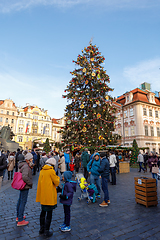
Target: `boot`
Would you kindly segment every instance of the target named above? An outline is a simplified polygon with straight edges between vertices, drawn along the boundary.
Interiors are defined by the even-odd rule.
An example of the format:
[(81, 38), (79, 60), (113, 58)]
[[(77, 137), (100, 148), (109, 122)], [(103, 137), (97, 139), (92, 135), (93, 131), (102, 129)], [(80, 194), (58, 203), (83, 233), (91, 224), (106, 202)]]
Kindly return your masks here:
[(45, 230), (44, 235), (46, 237), (51, 237), (53, 235), (53, 231)]
[(40, 226), (39, 235), (40, 233), (40, 235), (44, 233), (44, 226)]

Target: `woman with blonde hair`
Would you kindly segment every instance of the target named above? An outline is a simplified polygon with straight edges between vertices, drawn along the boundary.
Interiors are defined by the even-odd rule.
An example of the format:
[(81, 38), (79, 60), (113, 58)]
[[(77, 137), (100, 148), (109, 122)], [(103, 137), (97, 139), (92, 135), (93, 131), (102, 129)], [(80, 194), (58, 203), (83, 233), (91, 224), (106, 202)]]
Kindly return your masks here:
[(13, 177), (13, 172), (15, 164), (15, 160), (14, 153), (10, 153), (8, 157), (8, 164), (7, 168), (8, 172), (8, 180), (10, 180), (10, 177), (12, 181)]

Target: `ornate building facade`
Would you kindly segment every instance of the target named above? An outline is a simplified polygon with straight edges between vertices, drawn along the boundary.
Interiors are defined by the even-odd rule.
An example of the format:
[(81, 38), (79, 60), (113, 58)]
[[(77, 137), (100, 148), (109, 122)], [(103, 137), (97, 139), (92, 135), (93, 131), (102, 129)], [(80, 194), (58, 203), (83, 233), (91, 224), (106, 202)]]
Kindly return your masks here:
[(17, 117), (17, 108), (14, 102), (12, 102), (14, 101), (10, 99), (6, 99), (4, 100), (0, 100), (0, 130), (3, 126), (7, 126), (9, 125), (14, 134), (16, 133)]
[(122, 136), (122, 144), (128, 146), (132, 146), (133, 139), (136, 139), (139, 147), (149, 147), (149, 150), (160, 153), (160, 96), (156, 96), (152, 91), (146, 89), (142, 90), (142, 89), (137, 88), (133, 90), (124, 94), (116, 99), (116, 105), (117, 109), (115, 127), (115, 133), (116, 133)]

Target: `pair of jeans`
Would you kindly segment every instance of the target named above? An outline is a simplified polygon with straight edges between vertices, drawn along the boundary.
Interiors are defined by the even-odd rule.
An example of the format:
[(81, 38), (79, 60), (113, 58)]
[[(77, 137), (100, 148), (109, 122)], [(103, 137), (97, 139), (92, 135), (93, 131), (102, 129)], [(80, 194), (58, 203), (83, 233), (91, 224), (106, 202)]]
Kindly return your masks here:
[(107, 203), (109, 199), (108, 185), (108, 179), (103, 177), (102, 178), (102, 189), (104, 193), (104, 201)]
[(0, 176), (0, 190), (1, 188), (3, 176)]
[(84, 177), (86, 180), (86, 182), (88, 178), (88, 174), (87, 167), (84, 167)]
[(158, 180), (157, 173), (152, 173), (152, 178), (156, 179), (156, 187), (158, 183)]
[(116, 171), (115, 167), (110, 167), (111, 174), (112, 180), (112, 185), (116, 185)]
[(29, 189), (23, 189), (25, 190), (20, 190), (20, 193), (19, 198), (17, 204), (17, 212), (18, 222), (23, 221), (24, 212), (26, 203), (27, 201)]
[(141, 172), (141, 168), (144, 172), (145, 170), (142, 166), (143, 162), (139, 162), (139, 172)]
[(96, 182), (96, 186), (98, 191), (98, 195), (100, 195), (101, 191), (101, 180), (99, 176), (95, 176), (91, 174), (90, 177), (90, 184), (95, 184)]
[(13, 177), (13, 171), (8, 171), (8, 180), (10, 180), (10, 176), (12, 181)]
[(63, 205), (64, 211), (64, 223), (66, 226), (70, 226), (70, 209), (71, 205)]
[(65, 163), (66, 165), (66, 171), (70, 171), (69, 163)]
[(47, 211), (47, 217), (46, 215), (46, 211), (42, 210), (40, 216), (40, 225), (41, 229), (49, 230), (50, 228), (51, 223), (52, 219), (52, 214), (53, 210), (49, 211)]

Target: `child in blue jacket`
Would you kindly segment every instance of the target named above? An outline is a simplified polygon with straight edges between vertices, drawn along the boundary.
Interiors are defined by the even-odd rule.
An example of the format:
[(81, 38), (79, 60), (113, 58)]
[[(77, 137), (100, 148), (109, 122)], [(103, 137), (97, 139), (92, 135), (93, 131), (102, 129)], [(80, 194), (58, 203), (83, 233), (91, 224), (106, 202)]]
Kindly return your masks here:
[(71, 231), (70, 222), (70, 208), (72, 204), (72, 201), (74, 192), (76, 192), (76, 183), (75, 181), (71, 181), (72, 176), (72, 172), (68, 171), (65, 171), (63, 174), (63, 179), (65, 182), (64, 187), (63, 185), (62, 194), (58, 197), (60, 197), (60, 203), (64, 204), (63, 205), (64, 211), (64, 222), (61, 226), (60, 224), (60, 228), (62, 232), (66, 232)]

